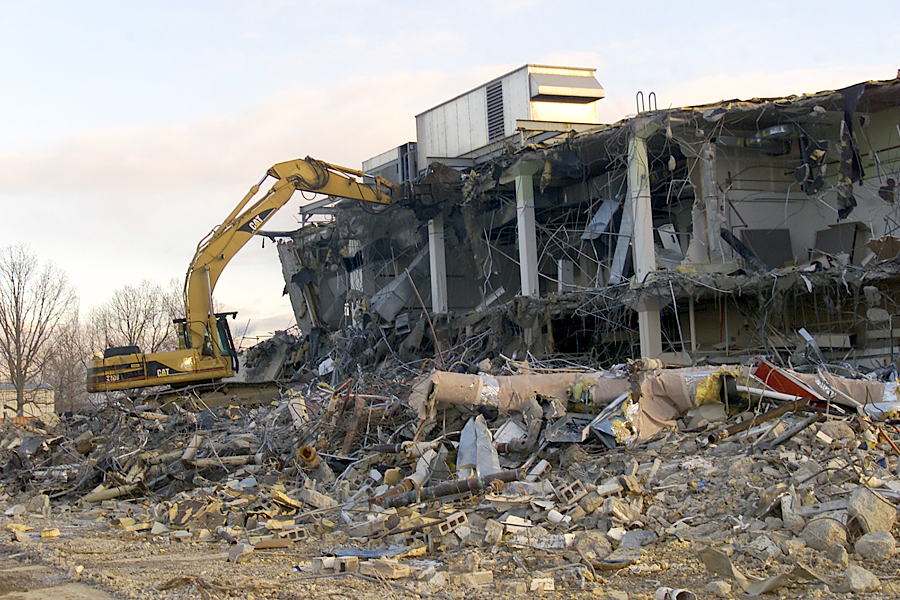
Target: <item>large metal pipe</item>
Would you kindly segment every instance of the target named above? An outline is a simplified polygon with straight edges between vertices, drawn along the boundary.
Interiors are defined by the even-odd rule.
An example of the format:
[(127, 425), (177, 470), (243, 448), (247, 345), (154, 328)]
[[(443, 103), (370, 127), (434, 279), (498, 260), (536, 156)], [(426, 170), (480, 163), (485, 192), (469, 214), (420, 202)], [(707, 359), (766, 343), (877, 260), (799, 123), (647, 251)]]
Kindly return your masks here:
[(816, 413), (784, 432), (769, 443), (762, 445), (762, 449), (770, 449), (779, 446), (811, 425), (824, 419), (825, 417), (820, 413)]
[(710, 434), (707, 439), (708, 443), (715, 443), (733, 435), (748, 429), (753, 426), (780, 416), (789, 412), (794, 412), (807, 405), (810, 399), (808, 398), (803, 398), (769, 411), (746, 421), (717, 432)]
[(514, 469), (516, 470), (501, 471), (493, 474), (480, 477), (473, 477), (461, 480), (450, 481), (426, 488), (420, 491), (412, 491), (381, 499), (385, 508), (405, 506), (421, 502), (442, 498), (451, 495), (479, 491), (490, 486), (494, 481), (507, 482), (521, 480), (525, 475), (525, 469)]

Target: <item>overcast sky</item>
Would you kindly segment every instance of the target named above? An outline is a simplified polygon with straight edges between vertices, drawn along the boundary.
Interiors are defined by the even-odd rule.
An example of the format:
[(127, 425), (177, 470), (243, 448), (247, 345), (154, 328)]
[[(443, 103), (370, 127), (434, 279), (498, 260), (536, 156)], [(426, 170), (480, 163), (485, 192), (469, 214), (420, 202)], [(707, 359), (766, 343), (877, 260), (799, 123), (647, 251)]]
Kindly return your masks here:
[[(82, 313), (107, 300), (115, 289), (149, 278), (161, 283), (183, 275), (200, 239), (227, 214), (271, 164), (305, 156), (359, 169), (363, 160), (416, 138), (414, 115), (527, 63), (595, 68), (608, 97), (601, 101), (602, 122), (614, 122), (634, 112), (635, 92), (656, 92), (659, 108), (714, 102), (722, 99), (781, 96), (835, 89), (862, 81), (894, 78), (900, 66), (900, 33), (895, 2), (640, 2), (492, 0), (473, 2), (306, 2), (289, 0), (112, 2), (24, 1), (5, 3), (0, 16), (0, 207), (0, 245), (22, 242), (66, 271), (80, 294)], [(215, 295), (224, 309), (239, 311), (238, 322), (262, 334), (293, 324), (274, 245), (253, 241), (236, 257), (221, 278)], [(295, 229), (300, 194), (266, 228)]]

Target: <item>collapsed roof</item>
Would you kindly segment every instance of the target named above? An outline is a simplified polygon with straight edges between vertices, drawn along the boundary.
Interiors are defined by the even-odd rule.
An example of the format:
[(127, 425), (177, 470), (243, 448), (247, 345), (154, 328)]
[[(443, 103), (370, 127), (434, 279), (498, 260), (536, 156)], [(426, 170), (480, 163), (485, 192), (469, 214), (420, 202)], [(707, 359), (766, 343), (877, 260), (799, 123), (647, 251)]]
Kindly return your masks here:
[(455, 169), (435, 161), (413, 186), (417, 193), (408, 201), (378, 209), (351, 200), (339, 203), (330, 220), (306, 225), (279, 242), (279, 254), (298, 325), (307, 342), (305, 360), (314, 365), (324, 358), (325, 332), (344, 341), (344, 366), (403, 360), (456, 347), (469, 363), (502, 354), (511, 357), (581, 356), (608, 365), (640, 354), (682, 364), (734, 361), (759, 352), (799, 365), (814, 351), (822, 360), (845, 361), (869, 371), (894, 361), (894, 300), (898, 285), (897, 182), (900, 177), (900, 79), (861, 83), (844, 89), (792, 97), (724, 101), (700, 106), (644, 111), (614, 124), (570, 128), (529, 122), (503, 141), (502, 151), (472, 159), (472, 165)]

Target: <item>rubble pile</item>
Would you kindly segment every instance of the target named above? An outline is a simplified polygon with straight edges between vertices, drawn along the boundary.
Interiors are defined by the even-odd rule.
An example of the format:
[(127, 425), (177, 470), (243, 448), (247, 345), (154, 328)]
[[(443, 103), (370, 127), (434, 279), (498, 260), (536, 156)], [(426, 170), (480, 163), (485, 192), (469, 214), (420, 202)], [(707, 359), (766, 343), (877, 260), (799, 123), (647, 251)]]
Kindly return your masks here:
[(111, 404), (100, 409), (18, 425), (5, 424), (0, 432), (1, 501), (8, 553), (61, 568), (69, 576), (129, 598), (285, 598), (324, 593), (355, 597), (500, 597), (524, 593), (549, 597), (680, 598), (778, 594), (782, 597), (898, 596), (900, 557), (896, 551), (900, 458), (896, 383), (836, 376), (823, 367), (816, 374), (800, 374), (761, 360), (755, 366), (677, 369), (644, 358), (609, 370), (541, 369), (539, 364), (483, 362), (478, 373), (433, 372), (410, 380), (347, 380), (335, 387), (316, 380), (282, 389), (278, 399), (262, 406), (202, 406), (202, 398), (159, 406)]

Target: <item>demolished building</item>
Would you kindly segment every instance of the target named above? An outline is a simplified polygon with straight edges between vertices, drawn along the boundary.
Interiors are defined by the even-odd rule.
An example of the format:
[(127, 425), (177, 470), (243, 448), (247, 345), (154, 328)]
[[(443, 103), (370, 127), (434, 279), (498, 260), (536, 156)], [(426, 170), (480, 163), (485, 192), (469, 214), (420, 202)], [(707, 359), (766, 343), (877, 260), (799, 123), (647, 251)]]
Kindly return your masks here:
[[(405, 360), (419, 352), (434, 356), (466, 366), (501, 355), (512, 358), (569, 356), (608, 366), (639, 355), (677, 364), (734, 363), (759, 353), (798, 367), (814, 352), (816, 361), (845, 362), (865, 371), (891, 366), (896, 355), (895, 300), (900, 285), (897, 186), (900, 175), (900, 79), (866, 82), (843, 89), (789, 97), (722, 101), (705, 105), (657, 110), (655, 95), (637, 95), (637, 113), (612, 125), (598, 124), (596, 105), (605, 95), (592, 70), (527, 65), (416, 116), (418, 140), (368, 160), (363, 170), (412, 186), (411, 200), (377, 209), (354, 201), (322, 202), (302, 208), (304, 227), (278, 237), (285, 282), (304, 342), (293, 355), (294, 369), (318, 367), (327, 357), (345, 376), (357, 365), (376, 365), (385, 359)], [(327, 206), (327, 218), (313, 218)]]

